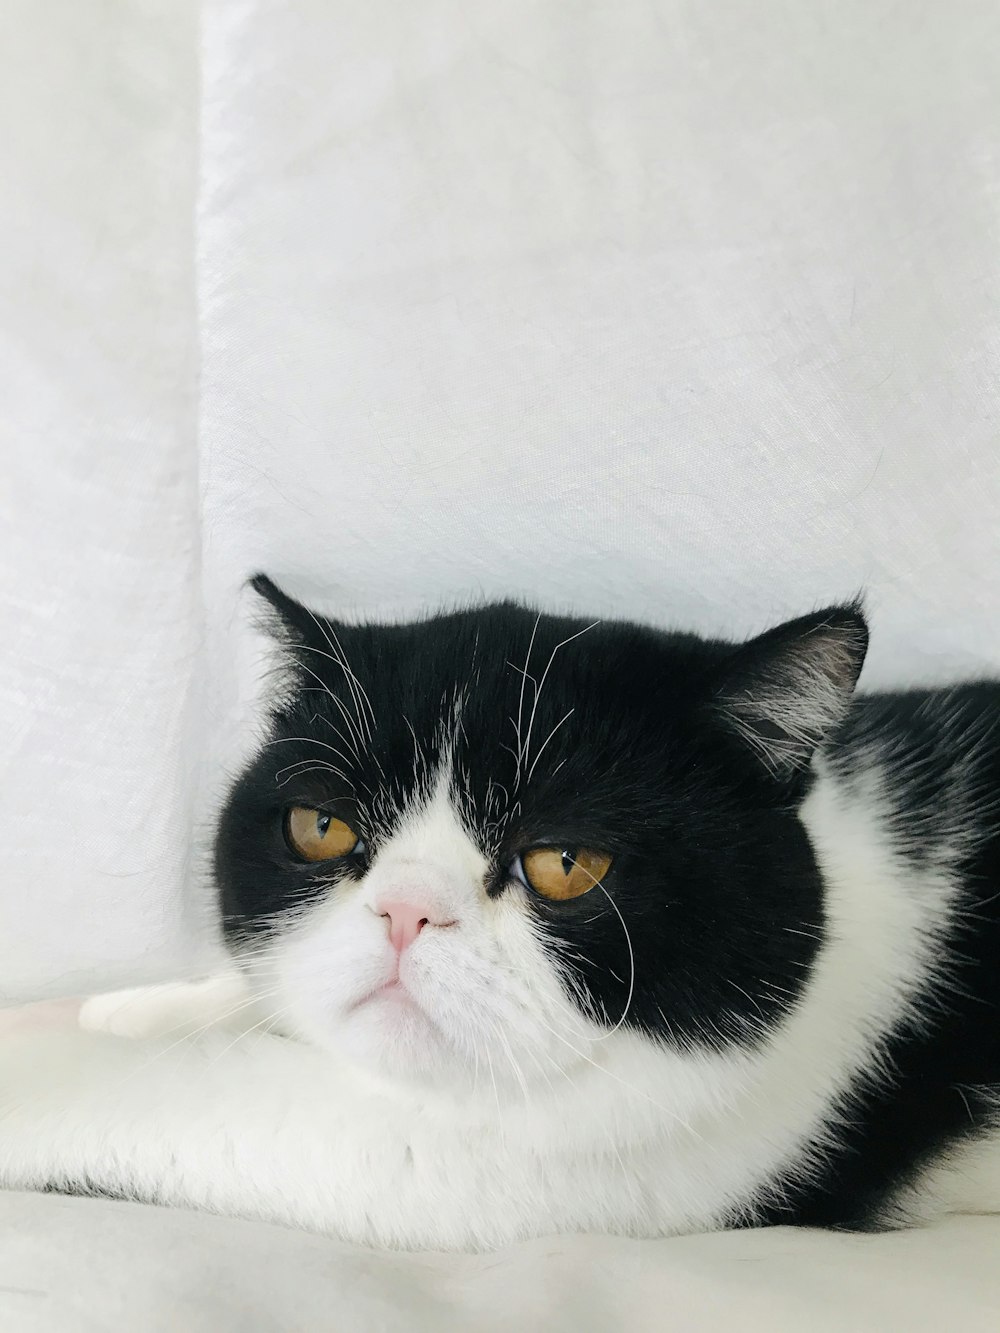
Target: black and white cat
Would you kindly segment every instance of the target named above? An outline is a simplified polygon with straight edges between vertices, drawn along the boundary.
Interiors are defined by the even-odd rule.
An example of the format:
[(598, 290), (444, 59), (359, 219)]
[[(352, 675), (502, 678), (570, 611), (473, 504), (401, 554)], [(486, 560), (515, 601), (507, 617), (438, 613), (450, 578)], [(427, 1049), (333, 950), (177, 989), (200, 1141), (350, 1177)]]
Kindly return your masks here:
[(1000, 1211), (1000, 684), (853, 697), (868, 641), (865, 620), (855, 605), (810, 614), (740, 646), (626, 624), (559, 619), (506, 603), (399, 625), (347, 625), (320, 619), (259, 577), (286, 658), (263, 745), (229, 794), (214, 852), (224, 925), (237, 970), (215, 982), (90, 1001), (80, 1031), (0, 1042), (0, 1180), (10, 1186), (88, 1189), (280, 1220), (366, 1242), (413, 1247), (490, 1247), (537, 1234), (587, 1230), (643, 1236), (777, 1222), (859, 1228), (905, 1225), (955, 1210)]

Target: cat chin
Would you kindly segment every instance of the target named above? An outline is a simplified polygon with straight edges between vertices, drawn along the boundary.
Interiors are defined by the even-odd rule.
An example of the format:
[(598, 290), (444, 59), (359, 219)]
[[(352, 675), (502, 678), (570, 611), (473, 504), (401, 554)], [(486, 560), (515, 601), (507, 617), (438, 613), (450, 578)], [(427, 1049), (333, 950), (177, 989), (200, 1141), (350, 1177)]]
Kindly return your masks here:
[(308, 1019), (297, 1024), (299, 1036), (357, 1068), (391, 1082), (447, 1084), (451, 1088), (473, 1087), (474, 1072), (426, 1011), (401, 987), (389, 986), (354, 1003), (338, 1019), (328, 1015)]

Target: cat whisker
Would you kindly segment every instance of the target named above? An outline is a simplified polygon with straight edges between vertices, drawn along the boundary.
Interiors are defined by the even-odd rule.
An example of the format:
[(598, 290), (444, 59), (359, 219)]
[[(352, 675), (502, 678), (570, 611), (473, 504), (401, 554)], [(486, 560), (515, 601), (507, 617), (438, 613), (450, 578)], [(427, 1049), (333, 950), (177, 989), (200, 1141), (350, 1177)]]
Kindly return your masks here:
[(522, 751), (522, 762), (526, 763), (529, 757), (531, 737), (538, 704), (551, 668), (559, 650), (571, 643), (601, 623), (597, 620), (558, 643), (553, 648), (535, 694)]
[(536, 767), (546, 747), (559, 729), (575, 712), (575, 708), (571, 708), (564, 716), (552, 729), (546, 739), (539, 748), (528, 772), (527, 781), (530, 783)]
[[(541, 618), (539, 611), (534, 623), (529, 640), (524, 666), (521, 672), (521, 678), (516, 727), (517, 752), (516, 757), (517, 762), (515, 784), (519, 785), (521, 776), (522, 756), (523, 747), (522, 742), (522, 722), (525, 686), (533, 648)], [(538, 686), (533, 677), (534, 699), (537, 704)]]
[(317, 672), (301, 661), (298, 664), (299, 669), (313, 678), (321, 688), (322, 692), (336, 705), (344, 717), (352, 736), (351, 740), (337, 729), (340, 736), (351, 752), (354, 758), (360, 762), (358, 747), (353, 738), (355, 734), (354, 729), (341, 701), (336, 694)]
[(499, 1139), (505, 1145), (505, 1136), (502, 1111), (495, 1071), (493, 1064), (492, 1057), (487, 1046), (484, 1051), (487, 1061), (492, 1083), (497, 1113)]
[(702, 1137), (687, 1121), (660, 1103), (647, 1092), (629, 1083), (581, 1051), (547, 1024), (540, 1017), (536, 1020), (557, 1039), (569, 1048), (580, 1059), (600, 1072), (630, 1093), (646, 1101), (670, 1120), (700, 1141)]
[(144, 1065), (140, 1066), (140, 1070), (146, 1068), (178, 1047), (188, 1043), (193, 1043), (195, 1039), (214, 1028), (222, 1025), (237, 1014), (259, 1002), (280, 993), (279, 987), (272, 991), (259, 993), (248, 998), (221, 1014), (214, 1015), (204, 1023), (193, 1029), (184, 1032), (186, 1024), (182, 1022), (162, 1034), (157, 1034), (158, 1038), (179, 1031), (183, 1034), (168, 1046), (156, 1051)]
[[(727, 978), (727, 984), (743, 996), (752, 1006), (760, 1017), (762, 1026), (767, 1024), (767, 1018), (757, 1001), (743, 988), (730, 978)], [(741, 1019), (734, 1016), (735, 1020), (741, 1023), (748, 1020)]]
[[(500, 748), (504, 750), (514, 758), (516, 762), (519, 762), (519, 752), (502, 742), (500, 744)], [(515, 779), (515, 791), (516, 789), (516, 785), (517, 779)]]
[[(595, 1040), (602, 1041), (607, 1040), (623, 1026), (631, 1006), (634, 995), (636, 970), (634, 951), (628, 926), (615, 900), (602, 883), (574, 859), (574, 865), (590, 878), (594, 887), (600, 889), (617, 916), (623, 929), (628, 950), (630, 967), (628, 993), (622, 1014), (613, 1027)], [(621, 980), (615, 976), (615, 980)]]
[[(355, 701), (355, 706), (359, 722), (365, 722), (369, 743), (373, 740), (372, 727), (376, 725), (374, 712), (368, 695), (356, 674), (351, 667), (339, 638), (330, 624), (321, 622), (314, 614), (310, 612), (324, 638), (336, 655), (333, 660), (341, 667)], [(368, 716), (366, 718), (362, 700), (367, 709)]]
[(346, 763), (350, 762), (348, 757), (335, 747), (315, 737), (295, 736), (280, 737), (267, 742), (265, 748), (269, 748), (279, 744), (297, 743), (317, 745), (335, 754)]
[[(320, 721), (331, 729), (340, 742), (348, 748), (355, 762), (360, 764), (361, 758), (351, 739), (338, 727), (332, 718), (321, 713), (318, 717)], [(374, 753), (370, 752), (373, 759), (381, 771), (381, 764)]]
[[(261, 995), (252, 995), (222, 1013), (213, 1015), (207, 1022), (187, 1031), (189, 1020), (183, 1020), (166, 1029), (156, 1032), (156, 1039), (160, 1040), (180, 1031), (183, 1035), (167, 1050), (197, 1037), (214, 1027), (222, 1025), (238, 1014), (258, 1003), (260, 999), (270, 997), (268, 992)], [(134, 1003), (141, 1002), (141, 996), (137, 996)], [(277, 989), (270, 994), (278, 994)], [(127, 1003), (122, 1008), (128, 1008)]]
[(501, 1027), (497, 1024), (494, 1028), (513, 1071), (515, 1077), (521, 1089), (522, 1094), (526, 1107), (530, 1104), (528, 1085), (521, 1068), (516, 1059), (508, 1037)]
[[(541, 1076), (545, 1081), (550, 1091), (554, 1091), (551, 1077), (531, 1045), (526, 1045), (524, 1049), (527, 1056), (532, 1059)], [(550, 1065), (554, 1068), (572, 1085), (572, 1080), (567, 1070), (558, 1064), (548, 1052), (542, 1051)]]
[(414, 751), (414, 761), (415, 773), (419, 762), (423, 756), (422, 749), (419, 743), (415, 730), (411, 721), (404, 713), (402, 717), (410, 733), (412, 739)]
[[(275, 772), (274, 777), (275, 783), (279, 788), (286, 785), (297, 777), (302, 777), (309, 773), (318, 772), (329, 772), (340, 779), (353, 790), (354, 784), (348, 775), (342, 770), (327, 762), (319, 762), (311, 761), (301, 761), (297, 764), (288, 766)], [(282, 775), (286, 773), (290, 775), (282, 779)]]
[[(352, 723), (352, 730), (356, 726), (356, 735), (362, 744), (366, 738), (365, 733), (369, 732), (367, 738), (370, 742), (371, 737), (366, 718), (360, 712), (360, 700), (355, 689), (353, 675), (342, 659), (313, 645), (301, 644), (298, 650), (307, 651), (333, 663), (340, 669), (350, 694), (355, 713), (355, 717)], [(316, 624), (322, 629), (317, 619)], [(332, 697), (337, 697), (331, 690)]]
[[(348, 688), (355, 714), (353, 719), (335, 691), (330, 690), (330, 696), (341, 708), (345, 721), (355, 738), (359, 746), (364, 747), (366, 743), (365, 727), (362, 722), (359, 712), (359, 699), (351, 679), (351, 674), (342, 659), (312, 645), (302, 644), (303, 649), (334, 663), (341, 671)], [(309, 612), (313, 619), (321, 630), (320, 623), (315, 615)], [(327, 637), (328, 644), (333, 645)]]
[[(293, 770), (313, 771), (330, 771), (353, 790), (358, 786), (370, 795), (370, 790), (365, 782), (328, 761), (323, 765), (313, 759), (296, 761), (275, 772), (276, 785), (283, 786), (292, 780), (290, 776), (283, 781), (278, 781), (282, 774), (293, 774)], [(351, 759), (336, 747), (315, 737), (293, 736), (291, 737), (280, 737), (267, 742), (265, 749), (279, 744), (294, 743), (315, 745), (331, 752), (350, 766)], [(312, 765), (311, 769), (306, 769), (306, 765)], [(338, 732), (343, 740), (342, 733)]]
[[(332, 700), (343, 718), (344, 722), (356, 743), (355, 753), (360, 760), (359, 748), (366, 749), (364, 737), (357, 733), (348, 710), (341, 699), (335, 695), (331, 695)], [(378, 760), (373, 751), (367, 747), (372, 757), (378, 765)]]
[(476, 1093), (478, 1088), (478, 1083), (480, 1068), (479, 1045), (477, 1042), (472, 1042), (472, 1050), (474, 1058), (473, 1097)]
[(275, 1020), (295, 1006), (294, 1002), (290, 1002), (273, 1011), (251, 1027), (240, 1033), (207, 1063), (209, 1068), (214, 1066), (247, 1037), (263, 1028), (267, 1029), (262, 1035), (266, 1035), (272, 1031)]

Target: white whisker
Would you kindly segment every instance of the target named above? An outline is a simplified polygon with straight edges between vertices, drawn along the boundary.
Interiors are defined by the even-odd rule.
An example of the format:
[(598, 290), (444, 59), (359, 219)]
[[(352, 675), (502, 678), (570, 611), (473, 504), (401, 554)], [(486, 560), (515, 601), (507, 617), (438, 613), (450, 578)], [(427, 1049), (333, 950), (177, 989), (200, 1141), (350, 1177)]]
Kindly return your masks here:
[[(346, 721), (353, 737), (354, 729), (341, 701), (324, 680), (314, 671), (304, 663), (299, 662), (299, 668), (317, 681), (322, 690), (340, 710)], [(360, 763), (360, 756), (356, 744), (337, 729), (337, 733), (352, 752), (355, 759)]]
[(289, 1010), (294, 1007), (294, 1002), (290, 1002), (269, 1013), (257, 1023), (241, 1032), (209, 1061), (207, 1067), (211, 1067), (218, 1063), (223, 1057), (248, 1036), (266, 1026), (266, 1032), (271, 1032), (274, 1021)]
[(530, 751), (531, 735), (539, 701), (548, 675), (558, 651), (601, 623), (598, 619), (555, 645), (553, 649), (536, 691), (522, 750), (522, 762), (526, 764)]
[[(516, 728), (517, 750), (517, 757), (516, 783), (520, 782), (523, 746), (522, 745), (521, 733), (525, 684), (528, 674), (533, 647), (541, 618), (540, 611), (535, 620), (530, 637), (522, 675), (519, 698)], [(537, 703), (538, 687), (533, 680), (535, 702)]]
[(530, 783), (536, 767), (546, 747), (558, 730), (569, 718), (575, 712), (575, 708), (571, 708), (557, 724), (552, 729), (546, 739), (538, 750), (529, 770), (527, 780)]
[[(341, 668), (352, 695), (359, 724), (363, 724), (370, 744), (373, 738), (372, 728), (375, 724), (374, 713), (368, 696), (356, 674), (350, 666), (345, 652), (336, 633), (329, 623), (324, 624), (313, 612), (309, 613), (335, 655), (329, 659)], [(366, 716), (363, 702), (367, 707), (370, 718)], [(310, 651), (321, 652), (308, 645)]]
[(628, 993), (622, 1014), (615, 1025), (607, 1032), (602, 1035), (598, 1040), (606, 1040), (621, 1028), (624, 1023), (633, 999), (635, 982), (635, 964), (634, 953), (629, 930), (622, 914), (616, 903), (603, 884), (595, 880), (596, 887), (600, 888), (618, 917), (624, 931), (629, 954), (630, 970)]

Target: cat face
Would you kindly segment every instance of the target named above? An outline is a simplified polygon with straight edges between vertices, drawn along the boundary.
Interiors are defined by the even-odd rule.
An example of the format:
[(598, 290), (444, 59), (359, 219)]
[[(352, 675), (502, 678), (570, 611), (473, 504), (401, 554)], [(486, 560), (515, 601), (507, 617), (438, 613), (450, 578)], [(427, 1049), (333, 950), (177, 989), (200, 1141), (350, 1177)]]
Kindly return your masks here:
[(270, 720), (268, 741), (233, 788), (218, 831), (216, 869), (229, 941), (286, 1025), (389, 1076), (499, 1086), (550, 1078), (599, 1055), (602, 1043), (643, 1038), (685, 1052), (759, 1043), (799, 995), (824, 932), (821, 885), (797, 809), (808, 787), (810, 756), (841, 719), (863, 661), (867, 630), (855, 607), (817, 613), (739, 647), (629, 625), (554, 617), (503, 604), (392, 626), (350, 626), (319, 619), (260, 578), (254, 584), (270, 603), (288, 664)]

